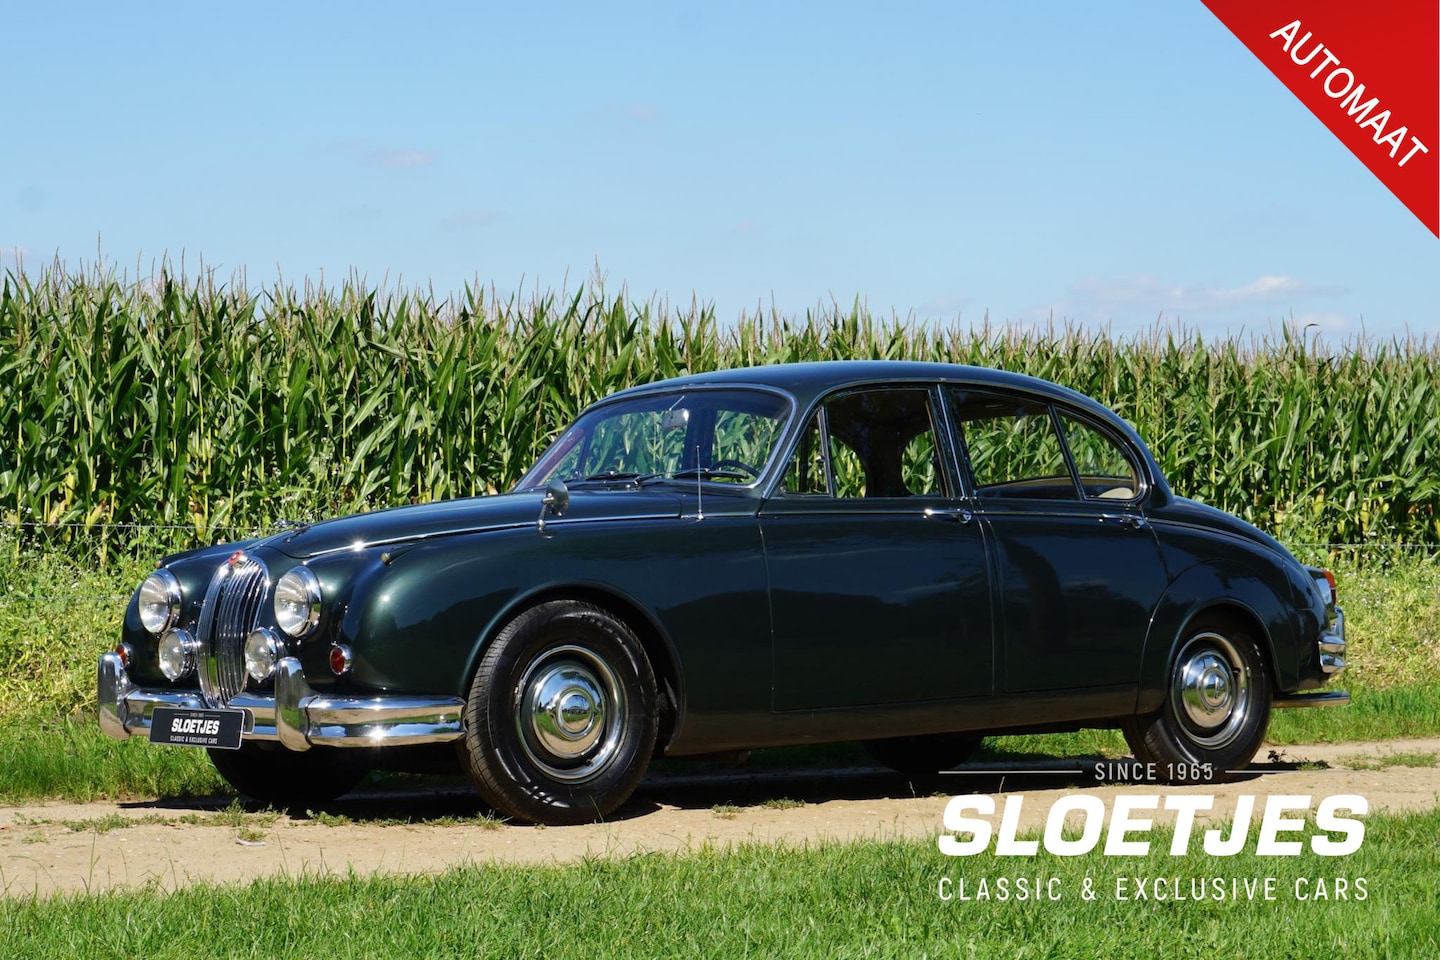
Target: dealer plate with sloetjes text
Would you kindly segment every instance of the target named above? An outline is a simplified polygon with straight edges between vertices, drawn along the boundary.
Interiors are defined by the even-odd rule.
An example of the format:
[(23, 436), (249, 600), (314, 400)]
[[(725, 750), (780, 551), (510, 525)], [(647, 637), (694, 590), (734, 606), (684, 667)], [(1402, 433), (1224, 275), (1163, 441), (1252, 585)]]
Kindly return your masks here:
[(245, 718), (244, 710), (184, 709), (157, 707), (153, 712), (149, 738), (151, 743), (236, 750), (240, 747)]

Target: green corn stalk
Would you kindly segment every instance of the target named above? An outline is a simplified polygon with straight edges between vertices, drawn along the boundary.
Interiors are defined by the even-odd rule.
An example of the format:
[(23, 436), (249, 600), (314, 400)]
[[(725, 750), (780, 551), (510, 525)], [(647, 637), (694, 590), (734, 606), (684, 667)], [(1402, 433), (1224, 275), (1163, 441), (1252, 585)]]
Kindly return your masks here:
[(427, 289), (382, 289), (353, 277), (334, 288), (278, 283), (252, 291), (242, 279), (186, 278), (164, 263), (154, 277), (132, 282), (100, 267), (74, 273), (58, 266), (0, 278), (0, 522), (28, 537), (68, 538), (107, 549), (112, 524), (165, 525), (179, 532), (147, 534), (175, 547), (233, 537), (288, 519), (505, 490), (584, 405), (623, 387), (690, 372), (763, 363), (866, 357), (973, 363), (1045, 377), (1096, 397), (1133, 423), (1147, 439), (1175, 490), (1238, 514), (1292, 542), (1327, 544), (1401, 540), (1440, 546), (1440, 343), (1421, 338), (1322, 345), (1293, 328), (1269, 338), (1211, 341), (1162, 329), (1122, 339), (1076, 329), (922, 324), (833, 303), (794, 316), (760, 308), (726, 324), (699, 300), (682, 308), (610, 295), (597, 280), (575, 291), (503, 299), (475, 284), (446, 299)]

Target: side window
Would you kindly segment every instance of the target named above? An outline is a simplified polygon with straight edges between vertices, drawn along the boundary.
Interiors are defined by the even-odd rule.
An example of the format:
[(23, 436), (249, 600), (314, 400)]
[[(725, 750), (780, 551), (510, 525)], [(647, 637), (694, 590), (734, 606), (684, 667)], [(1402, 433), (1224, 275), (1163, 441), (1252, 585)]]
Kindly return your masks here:
[(951, 395), (978, 495), (982, 497), (1017, 497), (1035, 499), (1079, 499), (1059, 437), (1056, 433), (1046, 404), (969, 391), (955, 390)]
[(1084, 422), (1062, 414), (1066, 439), (1086, 496), (1092, 498), (1129, 500), (1139, 492), (1138, 472), (1126, 452), (1109, 437)]
[[(783, 487), (788, 494), (830, 493), (839, 498), (931, 496), (945, 496), (948, 489), (937, 442), (930, 390), (923, 388), (900, 388), (856, 391), (839, 396), (825, 403), (825, 443), (821, 441), (819, 417), (808, 427), (786, 474)], [(817, 454), (827, 456), (834, 489), (827, 492), (824, 476), (825, 460), (817, 460)]]

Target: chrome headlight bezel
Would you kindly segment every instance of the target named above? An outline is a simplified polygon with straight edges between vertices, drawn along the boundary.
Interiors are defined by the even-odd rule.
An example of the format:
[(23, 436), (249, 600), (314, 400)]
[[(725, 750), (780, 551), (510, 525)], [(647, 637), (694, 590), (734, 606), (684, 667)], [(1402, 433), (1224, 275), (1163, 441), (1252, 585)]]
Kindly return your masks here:
[(271, 678), (279, 661), (289, 653), (284, 640), (273, 631), (262, 627), (251, 632), (247, 637), (244, 645), (243, 654), (246, 673), (255, 684), (263, 683)]
[(323, 600), (320, 583), (314, 573), (306, 566), (300, 565), (291, 569), (277, 580), (273, 592), (273, 610), (277, 626), (286, 635), (295, 639), (302, 639), (314, 633), (319, 624)]
[(194, 671), (200, 646), (198, 641), (189, 631), (177, 628), (168, 630), (160, 637), (156, 651), (157, 662), (162, 675), (172, 682), (191, 675)]
[(183, 598), (181, 586), (177, 578), (168, 569), (160, 568), (148, 575), (138, 589), (137, 606), (140, 621), (144, 629), (157, 639), (178, 621)]

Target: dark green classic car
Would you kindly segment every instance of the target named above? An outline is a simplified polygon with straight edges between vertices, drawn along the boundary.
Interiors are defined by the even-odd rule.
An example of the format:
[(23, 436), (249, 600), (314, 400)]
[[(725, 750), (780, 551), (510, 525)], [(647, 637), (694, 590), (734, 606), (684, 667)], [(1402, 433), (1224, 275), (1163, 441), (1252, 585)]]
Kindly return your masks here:
[(266, 538), (166, 557), (129, 602), (120, 646), (99, 658), (100, 724), (110, 735), (207, 748), (217, 768), (240, 792), (274, 804), (314, 804), (349, 790), (369, 769), (464, 769), (487, 804), (503, 816), (557, 825), (611, 814), (633, 791), (651, 759), (808, 742), (864, 740), (878, 760), (904, 771), (935, 771), (964, 761), (986, 733), (1119, 726), (1139, 758), (1168, 781), (1220, 778), (1247, 765), (1261, 743), (1272, 707), (1347, 702), (1345, 692), (1315, 692), (1344, 667), (1344, 626), (1329, 573), (1303, 566), (1273, 539), (1230, 515), (1174, 495), (1136, 432), (1102, 405), (1055, 384), (994, 370), (935, 364), (856, 361), (773, 366), (696, 375), (627, 390), (588, 408), (509, 494), (386, 510), (283, 530)]

